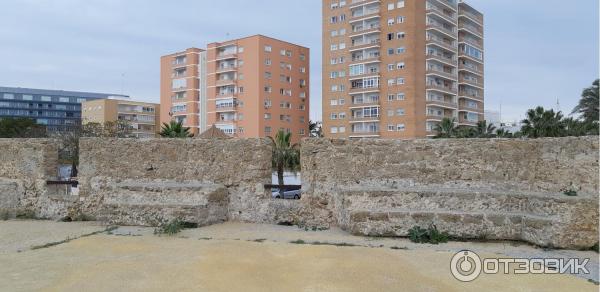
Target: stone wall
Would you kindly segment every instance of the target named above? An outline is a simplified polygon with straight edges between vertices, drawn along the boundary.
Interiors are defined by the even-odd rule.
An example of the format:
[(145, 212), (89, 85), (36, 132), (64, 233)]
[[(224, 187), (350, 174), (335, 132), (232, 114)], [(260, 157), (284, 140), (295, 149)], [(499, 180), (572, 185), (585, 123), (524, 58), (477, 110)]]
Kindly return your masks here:
[[(506, 139), (414, 140), (345, 140), (311, 139), (302, 141), (302, 160), (304, 201), (315, 210), (328, 211), (326, 220), (356, 234), (376, 236), (406, 236), (410, 228), (416, 225), (426, 227), (431, 224), (453, 235), (465, 238), (511, 239), (528, 241), (538, 245), (576, 248), (589, 247), (598, 241), (598, 137), (527, 140)], [(567, 189), (577, 190), (579, 196), (569, 197), (562, 193)]]
[(96, 217), (116, 223), (132, 225), (153, 225), (176, 218), (204, 225), (224, 221), (229, 219), (258, 222), (268, 222), (268, 211), (271, 199), (262, 185), (270, 183), (271, 173), (271, 153), (269, 141), (262, 139), (242, 139), (220, 140), (185, 139), (83, 139), (80, 142), (80, 162), (79, 175), (82, 200), (81, 211)]
[(58, 195), (55, 189), (46, 185), (46, 180), (56, 179), (58, 172), (58, 147), (54, 140), (48, 139), (0, 139), (0, 210), (8, 212), (11, 217), (20, 212), (28, 212), (40, 217), (51, 217), (60, 212), (60, 206), (64, 200), (63, 196)]

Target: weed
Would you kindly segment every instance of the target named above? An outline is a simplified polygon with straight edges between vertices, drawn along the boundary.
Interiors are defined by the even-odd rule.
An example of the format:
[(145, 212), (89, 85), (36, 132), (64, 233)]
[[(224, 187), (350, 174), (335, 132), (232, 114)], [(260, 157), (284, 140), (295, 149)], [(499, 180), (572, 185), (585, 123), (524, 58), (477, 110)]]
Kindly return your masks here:
[(569, 196), (576, 196), (578, 195), (577, 191), (573, 189), (568, 189), (570, 190), (565, 190), (563, 193), (564, 195)]
[(190, 229), (197, 228), (199, 224), (190, 222), (185, 222), (179, 219), (175, 219), (163, 225), (162, 225), (154, 230), (154, 234), (156, 235), (165, 234), (171, 236), (176, 234), (180, 232), (185, 229)]
[(16, 218), (24, 220), (25, 219), (31, 219), (36, 220), (34, 219), (39, 219), (36, 215), (34, 211), (30, 210), (21, 210), (16, 213)]
[(448, 234), (444, 232), (444, 233), (440, 232), (434, 224), (432, 224), (426, 229), (422, 228), (419, 226), (412, 227), (409, 231), (409, 238), (412, 242), (419, 243), (428, 243), (433, 244), (446, 243), (449, 238)]
[(304, 240), (298, 239), (299, 240), (292, 241), (289, 243), (296, 244), (307, 244)]
[(600, 243), (596, 243), (595, 245), (591, 247), (591, 250), (595, 251), (597, 254), (599, 251), (599, 245)]
[(212, 240), (212, 238), (210, 237), (201, 237), (203, 238), (199, 238), (199, 240)]
[(394, 246), (390, 247), (390, 249), (395, 250), (408, 250), (408, 249), (407, 247), (403, 247)]
[(262, 243), (268, 239), (262, 238), (260, 239), (251, 240), (254, 242), (261, 243)]

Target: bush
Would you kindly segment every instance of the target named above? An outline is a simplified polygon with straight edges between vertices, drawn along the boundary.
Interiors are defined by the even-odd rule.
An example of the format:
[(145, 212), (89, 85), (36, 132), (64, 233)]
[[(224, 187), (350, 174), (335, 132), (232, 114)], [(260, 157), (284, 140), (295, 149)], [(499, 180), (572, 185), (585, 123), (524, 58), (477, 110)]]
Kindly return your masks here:
[(39, 219), (36, 215), (34, 211), (30, 210), (21, 210), (16, 213), (16, 218), (19, 219), (25, 220), (26, 219), (30, 219), (32, 220)]
[(426, 243), (435, 244), (444, 243), (448, 242), (449, 237), (447, 233), (441, 233), (433, 223), (426, 229), (422, 228), (419, 226), (412, 227), (409, 231), (409, 238), (412, 242), (419, 243)]
[(198, 224), (197, 223), (185, 222), (179, 219), (175, 219), (171, 221), (162, 225), (154, 230), (154, 234), (160, 235), (161, 234), (165, 234), (171, 236), (176, 234), (180, 232), (185, 229), (198, 228)]
[(578, 194), (576, 190), (570, 189), (563, 192), (563, 194), (567, 196), (577, 196)]
[(5, 209), (1, 210), (0, 211), (0, 220), (1, 220), (5, 221), (10, 219), (10, 212), (7, 210), (3, 210)]

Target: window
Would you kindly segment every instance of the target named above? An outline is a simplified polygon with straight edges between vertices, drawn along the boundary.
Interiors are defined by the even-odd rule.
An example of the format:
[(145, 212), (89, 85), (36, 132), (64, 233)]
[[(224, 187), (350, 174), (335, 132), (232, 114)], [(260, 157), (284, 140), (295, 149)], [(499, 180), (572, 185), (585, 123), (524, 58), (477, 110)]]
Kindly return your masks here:
[(4, 93), (3, 97), (5, 98), (3, 99), (14, 99), (14, 94)]
[(397, 63), (397, 69), (405, 69), (405, 63), (403, 62), (399, 62), (401, 63)]
[(337, 120), (338, 116), (338, 114), (336, 113), (331, 113), (330, 115), (330, 119), (333, 120)]
[(389, 49), (388, 50), (388, 55), (394, 55), (395, 52), (393, 48)]
[(393, 117), (394, 115), (394, 110), (388, 110), (387, 113), (388, 118), (389, 117)]
[(338, 21), (338, 20), (337, 16), (334, 16), (330, 18), (330, 23), (333, 24), (337, 23)]
[(393, 71), (395, 67), (394, 64), (389, 64), (387, 65), (388, 71)]
[(398, 32), (397, 34), (397, 38), (400, 39), (404, 39), (405, 37), (405, 33), (403, 32)]
[(265, 89), (264, 87), (265, 92), (271, 93), (272, 91), (272, 87), (270, 86), (265, 86)]
[(70, 99), (67, 97), (59, 97), (59, 102), (66, 103), (70, 102)]
[(394, 3), (389, 3), (388, 6), (388, 11), (391, 10), (393, 10), (395, 7)]
[(395, 82), (399, 85), (405, 84), (405, 79), (400, 77), (396, 79), (398, 80)]
[(397, 6), (397, 8), (404, 8), (405, 6), (405, 1), (398, 1)]
[(338, 118), (341, 120), (346, 118), (346, 114), (347, 113), (343, 112), (338, 114)]
[(299, 130), (299, 135), (304, 136), (305, 134), (305, 129), (303, 128)]
[(394, 34), (393, 33), (389, 33), (388, 32), (387, 37), (388, 42), (389, 40), (393, 40), (394, 38)]
[(338, 34), (338, 30), (332, 30), (331, 33), (331, 37), (336, 37)]
[(269, 66), (272, 65), (272, 60), (270, 59), (265, 59), (265, 65)]
[(340, 43), (339, 46), (340, 51), (341, 50), (346, 48), (346, 44), (344, 43)]
[(401, 48), (397, 48), (397, 53), (400, 54), (404, 53), (406, 51), (404, 47), (399, 47)]
[(45, 101), (49, 102), (53, 100), (52, 99), (50, 96), (41, 96), (41, 101)]
[(405, 110), (401, 108), (400, 108), (396, 110), (396, 115), (401, 116), (405, 115)]
[(270, 120), (272, 116), (271, 117), (271, 113), (265, 113), (264, 116), (265, 121), (266, 120)]
[(334, 134), (338, 133), (338, 128), (336, 127), (331, 127), (330, 130), (331, 133)]
[(346, 30), (347, 29), (343, 28), (339, 30), (339, 35), (341, 35), (342, 36), (346, 34)]
[(338, 105), (338, 101), (337, 99), (333, 99), (330, 101), (330, 105), (332, 106), (336, 106)]
[(344, 98), (340, 98), (339, 101), (339, 105), (344, 105), (345, 103), (345, 99)]
[(387, 126), (389, 132), (395, 131), (395, 126), (391, 124), (388, 124), (388, 128)]
[(338, 45), (336, 44), (332, 44), (330, 48), (330, 51), (334, 51), (338, 50)]
[(187, 79), (183, 78), (179, 79), (174, 79), (172, 82), (172, 88), (174, 89), (178, 89), (187, 87)]
[(392, 101), (395, 100), (395, 95), (393, 94), (389, 94), (388, 97), (388, 101)]
[(23, 95), (22, 98), (22, 100), (26, 100), (30, 101), (33, 100), (33, 96), (29, 95)]
[(265, 52), (272, 52), (272, 47), (270, 46), (265, 46), (264, 48)]
[(389, 18), (387, 24), (388, 22), (388, 26), (390, 26), (394, 25), (395, 21), (395, 19), (393, 18)]
[(400, 15), (397, 19), (397, 23), (401, 24), (399, 23), (404, 23), (405, 19), (405, 17), (401, 16)]
[(265, 72), (265, 78), (267, 79), (271, 79), (272, 77), (272, 76), (271, 72)]
[(397, 131), (404, 131), (405, 129), (405, 124), (398, 124), (397, 127)]
[(397, 100), (401, 101), (404, 100), (405, 100), (405, 94), (403, 93), (398, 93), (397, 96)]
[(341, 126), (343, 127), (339, 127), (339, 133), (345, 133), (346, 131), (345, 127)]
[(238, 49), (238, 53), (243, 53), (244, 51), (244, 47), (239, 47)]
[(387, 84), (389, 85), (387, 86), (391, 86), (395, 85), (396, 80), (394, 79), (388, 79)]
[(266, 128), (265, 126), (265, 133), (271, 133), (272, 129), (272, 128), (267, 126)]

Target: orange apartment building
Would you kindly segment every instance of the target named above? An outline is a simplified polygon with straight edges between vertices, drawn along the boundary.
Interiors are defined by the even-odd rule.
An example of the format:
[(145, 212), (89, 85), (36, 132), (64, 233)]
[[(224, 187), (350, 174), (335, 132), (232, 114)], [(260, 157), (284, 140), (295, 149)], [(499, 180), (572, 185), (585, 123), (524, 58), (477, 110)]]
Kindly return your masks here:
[(97, 99), (82, 102), (82, 124), (93, 123), (98, 123), (103, 124), (106, 122), (127, 121), (131, 127), (131, 133), (139, 138), (148, 138), (157, 137), (160, 130), (159, 115), (160, 109), (160, 105), (154, 103), (140, 102), (129, 100), (107, 99)]
[[(304, 47), (261, 35), (256, 35), (244, 38), (217, 43), (210, 43), (205, 51), (198, 49), (189, 49), (183, 52), (162, 57), (161, 66), (161, 120), (165, 122), (175, 119), (185, 122), (186, 126), (197, 129), (197, 134), (214, 125), (229, 135), (237, 137), (258, 137), (273, 136), (281, 129), (292, 134), (294, 142), (308, 136), (309, 112), (309, 49)], [(193, 83), (176, 81), (177, 69), (183, 67), (183, 63), (176, 68), (177, 58), (194, 72), (186, 71)], [(190, 108), (189, 103), (195, 103), (198, 105)], [(183, 108), (183, 103), (189, 106)]]
[(461, 0), (325, 0), (323, 4), (323, 132), (327, 137), (342, 138), (378, 137), (383, 138), (423, 138), (435, 135), (435, 126), (444, 118), (454, 118), (459, 126), (473, 126), (484, 118), (483, 29), (483, 15)]

